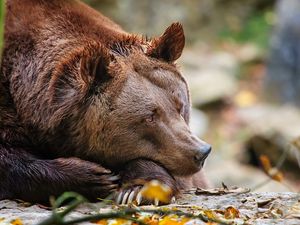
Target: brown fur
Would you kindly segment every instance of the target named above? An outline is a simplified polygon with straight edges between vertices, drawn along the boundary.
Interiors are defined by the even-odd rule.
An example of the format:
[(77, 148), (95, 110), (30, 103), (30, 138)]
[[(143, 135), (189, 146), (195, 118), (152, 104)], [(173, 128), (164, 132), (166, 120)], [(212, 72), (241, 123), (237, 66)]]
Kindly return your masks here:
[[(139, 36), (128, 34), (107, 18), (80, 2), (72, 0), (7, 0), (7, 12), (5, 28), (5, 46), (2, 58), (0, 84), (0, 178), (0, 198), (20, 198), (32, 201), (46, 201), (49, 195), (57, 195), (65, 191), (72, 190), (83, 194), (89, 198), (104, 197), (117, 188), (117, 181), (110, 171), (121, 174), (126, 181), (140, 178), (170, 180), (166, 182), (177, 192), (179, 182), (175, 182), (177, 176), (189, 176), (199, 171), (210, 150), (209, 146), (191, 134), (188, 128), (190, 103), (187, 84), (174, 63), (180, 56), (184, 46), (184, 35), (181, 25), (177, 23), (171, 25), (161, 37), (149, 40)], [(153, 169), (145, 172), (146, 165)], [(134, 166), (138, 171), (132, 171)]]

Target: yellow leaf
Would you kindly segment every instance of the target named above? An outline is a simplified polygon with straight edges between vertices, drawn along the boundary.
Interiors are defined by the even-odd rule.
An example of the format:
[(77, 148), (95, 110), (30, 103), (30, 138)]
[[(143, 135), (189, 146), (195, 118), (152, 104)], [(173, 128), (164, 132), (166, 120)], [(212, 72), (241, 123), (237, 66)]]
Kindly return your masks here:
[(159, 225), (183, 225), (189, 221), (190, 221), (190, 218), (183, 217), (179, 217), (176, 215), (167, 215), (169, 216), (165, 216), (159, 223)]
[(227, 207), (225, 210), (224, 217), (227, 219), (232, 219), (239, 218), (240, 214), (238, 210), (235, 208), (231, 206)]
[(23, 223), (21, 219), (18, 218), (13, 220), (10, 222), (12, 225), (23, 225)]
[(165, 203), (169, 203), (172, 196), (171, 195), (172, 193), (171, 188), (164, 184), (156, 180), (153, 180), (145, 184), (141, 191), (142, 196), (150, 200), (154, 200), (156, 199), (160, 201)]
[(158, 225), (159, 223), (159, 218), (157, 217), (153, 217), (149, 218), (151, 217), (145, 217), (147, 218), (143, 219), (143, 222), (148, 225)]
[(209, 219), (213, 219), (213, 220), (218, 218), (217, 214), (213, 211), (211, 210), (204, 210), (204, 212), (205, 216)]
[(249, 91), (244, 90), (242, 91), (241, 91), (236, 95), (234, 100), (237, 105), (241, 107), (247, 107), (251, 106), (257, 102), (257, 98), (253, 93)]

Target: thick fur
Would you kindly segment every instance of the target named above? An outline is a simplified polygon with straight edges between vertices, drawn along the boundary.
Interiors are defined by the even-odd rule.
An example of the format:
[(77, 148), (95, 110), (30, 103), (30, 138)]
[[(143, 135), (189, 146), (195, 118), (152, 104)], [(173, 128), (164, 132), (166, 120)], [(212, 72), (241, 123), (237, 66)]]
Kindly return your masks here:
[(77, 191), (92, 200), (106, 196), (117, 189), (120, 184), (112, 172), (120, 174), (123, 182), (137, 179), (159, 179), (168, 183), (177, 194), (180, 182), (176, 180), (176, 176), (189, 176), (199, 171), (207, 155), (208, 145), (191, 135), (188, 127), (190, 104), (187, 84), (174, 63), (180, 56), (184, 46), (184, 35), (181, 25), (177, 23), (171, 25), (161, 37), (148, 40), (140, 36), (128, 34), (107, 18), (80, 2), (72, 0), (6, 0), (5, 45), (2, 58), (0, 81), (0, 199), (9, 198), (18, 198), (30, 201), (46, 201), (50, 195), (56, 196), (65, 191)]

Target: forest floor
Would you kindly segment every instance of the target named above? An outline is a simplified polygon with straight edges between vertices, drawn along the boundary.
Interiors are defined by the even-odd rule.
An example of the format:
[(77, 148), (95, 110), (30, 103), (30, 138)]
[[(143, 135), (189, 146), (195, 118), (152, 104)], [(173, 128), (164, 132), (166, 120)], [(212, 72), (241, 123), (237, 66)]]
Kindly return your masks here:
[[(204, 215), (202, 219), (198, 218), (189, 218), (181, 216), (170, 216), (166, 216), (156, 213), (157, 217), (144, 213), (135, 214), (135, 218), (147, 222), (152, 225), (167, 224), (175, 225), (192, 224), (260, 224), (279, 224), (300, 225), (300, 198), (299, 194), (288, 192), (267, 192), (257, 193), (249, 192), (240, 194), (238, 190), (234, 193), (216, 192), (213, 191), (199, 194), (186, 194), (174, 204), (161, 207), (149, 206), (139, 207), (131, 206), (132, 209), (142, 211), (161, 210), (163, 213), (168, 212), (183, 212), (195, 215)], [(5, 200), (0, 202), (0, 224), (27, 225), (38, 224), (51, 216), (51, 211), (39, 205), (30, 205), (23, 203)], [(106, 214), (111, 212), (124, 211), (124, 206), (114, 206), (108, 205), (104, 206), (100, 203), (85, 203), (66, 216), (65, 221), (69, 221), (87, 216), (92, 216), (98, 213)], [(80, 223), (83, 224), (136, 224), (124, 220), (116, 219), (112, 219), (107, 222), (103, 220), (96, 220)], [(204, 218), (214, 222), (209, 223), (202, 220)], [(66, 207), (61, 207), (57, 211), (63, 211)], [(58, 223), (62, 225), (68, 223)], [(49, 225), (50, 223), (44, 223)]]

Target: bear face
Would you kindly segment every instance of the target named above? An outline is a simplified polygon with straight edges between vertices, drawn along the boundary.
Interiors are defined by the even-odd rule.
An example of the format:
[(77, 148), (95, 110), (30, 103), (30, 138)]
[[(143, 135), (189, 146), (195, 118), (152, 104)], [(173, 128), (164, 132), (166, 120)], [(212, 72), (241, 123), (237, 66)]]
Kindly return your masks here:
[[(108, 82), (104, 92), (99, 86), (92, 102), (99, 102), (90, 106), (82, 119), (84, 122), (89, 121), (84, 132), (88, 135), (90, 154), (95, 158), (101, 158), (103, 164), (110, 168), (119, 168), (126, 163), (135, 159), (146, 159), (154, 161), (165, 168), (173, 175), (184, 176), (193, 174), (200, 170), (210, 151), (210, 146), (193, 135), (189, 129), (190, 103), (188, 87), (186, 82), (173, 62), (181, 55), (182, 47), (178, 49), (178, 44), (184, 42), (183, 29), (177, 24), (172, 24), (161, 38), (168, 36), (173, 37), (172, 42), (158, 40), (155, 48), (148, 47), (153, 52), (160, 52), (152, 55), (140, 48), (119, 45), (115, 55), (107, 58), (114, 58), (105, 65), (102, 65), (101, 74), (105, 71)], [(103, 108), (103, 99), (110, 99), (108, 104)], [(178, 30), (171, 28), (175, 25)], [(165, 50), (156, 50), (160, 48)]]
[(108, 130), (116, 135), (105, 140), (110, 140), (107, 161), (116, 166), (125, 161), (126, 162), (136, 158), (146, 158), (154, 161), (165, 167), (171, 174), (178, 175), (189, 175), (198, 171), (201, 167), (208, 153), (209, 149), (208, 145), (191, 134), (188, 124), (189, 120), (190, 106), (187, 85), (173, 65), (166, 65), (144, 57), (145, 61), (141, 60), (142, 56), (138, 56), (139, 60), (130, 60), (130, 61), (139, 63), (142, 69), (141, 72), (137, 69), (128, 72), (130, 73), (121, 93), (116, 99), (113, 106), (114, 110), (108, 115), (104, 130)]

